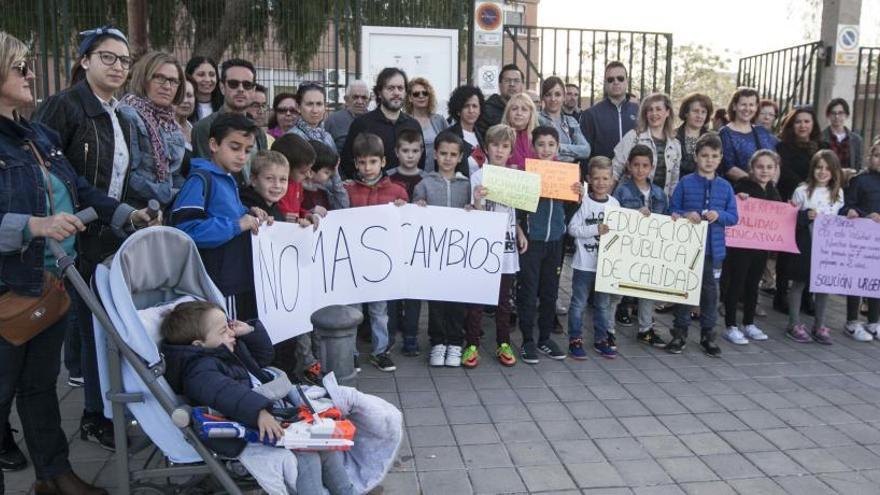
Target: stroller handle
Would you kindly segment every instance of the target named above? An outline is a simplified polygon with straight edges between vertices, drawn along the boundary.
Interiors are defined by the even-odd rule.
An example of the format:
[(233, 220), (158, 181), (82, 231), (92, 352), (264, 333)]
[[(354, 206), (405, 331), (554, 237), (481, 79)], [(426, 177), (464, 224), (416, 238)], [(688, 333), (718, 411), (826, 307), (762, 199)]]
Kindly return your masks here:
[(150, 219), (152, 220), (156, 219), (161, 209), (160, 203), (156, 199), (152, 199), (148, 201), (147, 208), (147, 213)]
[[(89, 207), (78, 212), (74, 215), (84, 224), (87, 224), (98, 219), (98, 215), (93, 207)], [(59, 243), (53, 239), (47, 237), (48, 245), (56, 259), (60, 260), (66, 256), (67, 254)]]

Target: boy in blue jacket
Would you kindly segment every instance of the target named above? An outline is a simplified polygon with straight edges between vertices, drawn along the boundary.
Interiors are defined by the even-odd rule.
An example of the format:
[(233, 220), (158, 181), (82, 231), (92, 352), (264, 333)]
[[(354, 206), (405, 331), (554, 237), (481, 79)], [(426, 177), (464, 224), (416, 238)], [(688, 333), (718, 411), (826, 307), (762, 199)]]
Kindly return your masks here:
[(227, 300), (227, 311), (233, 318), (241, 320), (256, 319), (257, 313), (251, 258), (252, 260), (250, 233), (257, 234), (260, 225), (264, 222), (272, 223), (272, 217), (258, 207), (246, 208), (241, 202), (235, 175), (241, 172), (255, 143), (256, 125), (244, 115), (225, 113), (216, 118), (210, 128), (209, 148), (211, 153), (211, 161), (199, 158), (191, 160), (191, 173), (174, 202), (170, 218), (171, 224), (187, 233), (198, 247), (207, 272)]
[[(704, 220), (709, 223), (705, 252), (700, 300), (701, 349), (710, 357), (720, 357), (721, 349), (714, 343), (717, 314), (717, 279), (726, 253), (724, 227), (737, 224), (738, 220), (734, 191), (731, 185), (724, 179), (717, 176), (716, 171), (721, 162), (722, 152), (722, 143), (716, 132), (709, 132), (700, 137), (695, 146), (697, 171), (682, 178), (673, 191), (669, 210), (673, 219), (683, 217), (696, 224)], [(680, 304), (675, 306), (675, 314), (671, 341), (665, 347), (668, 352), (678, 355), (685, 348), (690, 317), (689, 306)]]

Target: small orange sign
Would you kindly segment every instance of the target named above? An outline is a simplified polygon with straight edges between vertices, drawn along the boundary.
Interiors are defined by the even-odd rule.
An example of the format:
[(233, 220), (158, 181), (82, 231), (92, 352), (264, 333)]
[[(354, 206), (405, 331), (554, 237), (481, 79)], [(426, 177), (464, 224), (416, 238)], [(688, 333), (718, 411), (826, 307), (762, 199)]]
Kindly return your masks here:
[(541, 177), (541, 197), (557, 199), (578, 202), (580, 199), (577, 193), (572, 189), (572, 185), (580, 182), (580, 170), (578, 164), (572, 163), (531, 159), (526, 159), (526, 171), (538, 173)]

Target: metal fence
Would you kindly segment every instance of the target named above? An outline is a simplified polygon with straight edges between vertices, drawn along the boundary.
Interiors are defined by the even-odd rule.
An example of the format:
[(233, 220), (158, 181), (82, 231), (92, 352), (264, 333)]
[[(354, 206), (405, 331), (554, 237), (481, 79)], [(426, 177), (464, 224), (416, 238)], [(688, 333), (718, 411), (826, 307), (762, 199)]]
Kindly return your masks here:
[[(253, 61), (258, 71), (257, 80), (270, 89), (270, 98), (275, 92), (288, 91), (304, 81), (315, 81), (327, 85), (329, 104), (341, 102), (345, 85), (360, 74), (359, 43), (361, 26), (368, 25), (457, 29), (462, 33), (459, 57), (466, 72), (467, 46), (466, 40), (473, 0), (151, 0), (147, 2), (150, 48), (172, 51), (183, 63), (194, 54), (209, 55), (217, 61), (237, 56)], [(38, 79), (37, 94), (38, 101), (67, 86), (70, 70), (76, 59), (77, 32), (97, 26), (112, 23), (125, 31), (128, 27), (126, 0), (5, 0), (0, 27), (32, 45)]]
[(762, 97), (776, 102), (780, 109), (780, 116), (797, 106), (812, 105), (815, 109), (818, 102), (820, 83), (820, 72), (824, 66), (828, 51), (822, 42), (813, 42), (743, 58), (739, 60), (737, 79), (737, 86), (748, 86), (757, 89)]
[(880, 133), (880, 47), (861, 47), (859, 54), (852, 122), (853, 130), (863, 136), (868, 143), (879, 137)]
[(671, 90), (673, 41), (671, 33), (625, 31), (508, 25), (504, 27), (504, 63), (516, 63), (525, 73), (526, 86), (530, 89), (537, 89), (545, 76), (556, 75), (568, 83), (576, 84), (580, 87), (582, 99), (589, 100), (590, 105), (603, 96), (605, 64), (615, 60), (625, 63), (629, 72), (630, 92), (642, 97), (649, 93), (659, 91), (669, 94)]

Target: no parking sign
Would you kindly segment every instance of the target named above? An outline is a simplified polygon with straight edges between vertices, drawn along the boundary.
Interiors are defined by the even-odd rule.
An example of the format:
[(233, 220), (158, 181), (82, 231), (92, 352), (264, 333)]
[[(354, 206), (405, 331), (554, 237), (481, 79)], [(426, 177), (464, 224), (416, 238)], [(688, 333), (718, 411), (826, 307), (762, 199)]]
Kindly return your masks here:
[(858, 59), (859, 33), (859, 25), (838, 24), (835, 53), (835, 65), (849, 66), (853, 66), (857, 65)]

